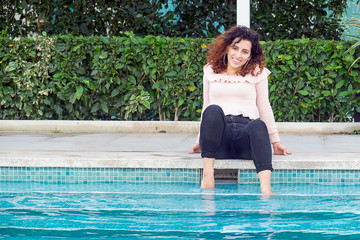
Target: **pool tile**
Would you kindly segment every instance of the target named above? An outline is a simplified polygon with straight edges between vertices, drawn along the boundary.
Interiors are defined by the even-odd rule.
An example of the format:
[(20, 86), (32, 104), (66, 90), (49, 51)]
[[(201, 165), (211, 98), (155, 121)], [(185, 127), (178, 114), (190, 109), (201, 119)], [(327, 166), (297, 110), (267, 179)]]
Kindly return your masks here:
[[(134, 169), (118, 168), (54, 168), (48, 167), (44, 168), (28, 167), (0, 167), (0, 182), (34, 182), (65, 183), (83, 183), (87, 182), (112, 183), (114, 182), (119, 183), (199, 183), (201, 177), (202, 169), (144, 169), (138, 168)], [(272, 175), (272, 183), (307, 183), (330, 184), (360, 184), (360, 170), (275, 170)], [(244, 184), (259, 183), (256, 171), (251, 169), (240, 169), (238, 172), (238, 182)]]

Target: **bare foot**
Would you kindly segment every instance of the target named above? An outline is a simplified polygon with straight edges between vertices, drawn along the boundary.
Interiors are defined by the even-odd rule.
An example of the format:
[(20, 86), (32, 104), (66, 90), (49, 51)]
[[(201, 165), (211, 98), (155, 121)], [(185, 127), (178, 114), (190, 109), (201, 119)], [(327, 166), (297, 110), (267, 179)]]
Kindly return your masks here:
[(271, 188), (272, 187), (266, 187), (260, 186), (261, 193), (264, 195), (272, 195), (273, 194)]
[(271, 188), (272, 187), (262, 187), (261, 185), (260, 190), (261, 188), (262, 198), (264, 200), (268, 200), (271, 196), (276, 195), (278, 194), (274, 192), (273, 192)]

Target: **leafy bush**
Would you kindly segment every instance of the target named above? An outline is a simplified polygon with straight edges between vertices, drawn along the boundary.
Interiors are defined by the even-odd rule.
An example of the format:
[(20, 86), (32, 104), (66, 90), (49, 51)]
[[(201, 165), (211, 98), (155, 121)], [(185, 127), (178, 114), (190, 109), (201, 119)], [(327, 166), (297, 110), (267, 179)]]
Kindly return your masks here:
[(278, 40), (274, 42), (269, 42), (263, 45), (268, 55), (267, 62), (269, 67), (272, 71), (270, 87), (270, 99), (272, 103), (276, 117), (278, 121), (336, 121), (338, 122), (351, 120), (353, 108), (359, 106), (359, 99), (356, 99), (356, 93), (360, 92), (359, 64), (350, 72), (347, 70), (354, 58), (354, 50), (351, 55), (344, 55), (345, 50), (352, 44), (348, 42), (327, 41), (316, 39), (299, 39), (294, 41), (286, 40)]
[(4, 36), (0, 38), (1, 47), (0, 56), (0, 116), (4, 119), (117, 119), (142, 120), (171, 118), (177, 120), (179, 115), (183, 119), (195, 119), (198, 114), (196, 110), (201, 104), (201, 71), (204, 61), (205, 44), (207, 40), (175, 38), (148, 36), (141, 38), (128, 33), (126, 37), (75, 37), (68, 35), (49, 37), (45, 35), (15, 39)]
[[(106, 37), (100, 36), (90, 37), (66, 35), (53, 36), (41, 35), (32, 37), (16, 38), (9, 37), (4, 30), (0, 39), (0, 119), (70, 119), (89, 120), (93, 119), (116, 120), (199, 120), (202, 104), (202, 69), (206, 62), (206, 45), (213, 39), (187, 38), (175, 38), (156, 36), (139, 37), (129, 33), (122, 37)], [(349, 65), (354, 61), (355, 49), (344, 55), (344, 51), (354, 43), (322, 40), (297, 39), (297, 40), (279, 40), (272, 42), (261, 42), (266, 54), (268, 67), (273, 73), (270, 78), (270, 98), (277, 121), (352, 121), (352, 110), (359, 105), (355, 95), (360, 90), (359, 65), (354, 63), (352, 71), (348, 72)]]
[[(352, 18), (347, 22), (348, 27), (356, 29), (355, 30), (355, 34), (353, 35), (347, 36), (353, 39), (357, 40), (357, 42), (352, 45), (345, 53), (346, 54), (354, 49), (357, 49), (360, 45), (360, 16), (359, 14)], [(357, 107), (354, 112), (354, 121), (359, 122), (360, 122), (360, 107)], [(359, 54), (358, 54), (352, 64), (350, 65), (349, 70), (360, 60), (360, 58)], [(358, 93), (357, 92), (356, 97), (360, 97), (360, 93)]]
[[(131, 31), (140, 36), (153, 35), (162, 35), (176, 37), (187, 37), (202, 38), (213, 37), (236, 24), (236, 0), (219, 1), (215, 0), (199, 1), (181, 0), (151, 0), (143, 1), (123, 0), (119, 1), (91, 0), (82, 1), (76, 0), (16, 0), (2, 0), (0, 7), (0, 29), (8, 29), (8, 33), (14, 36), (26, 36), (33, 33), (41, 34), (44, 30), (47, 34), (57, 34), (122, 36), (125, 31)], [(264, 41), (280, 39), (292, 39), (304, 37), (309, 38), (318, 38), (339, 40), (344, 29), (341, 24), (342, 16), (347, 6), (347, 0), (314, 0), (310, 1), (298, 0), (252, 0), (251, 5), (251, 27), (258, 31)]]
[[(360, 46), (360, 14), (358, 14), (357, 17), (352, 17), (347, 23), (347, 24), (351, 29), (351, 27), (355, 29), (356, 31), (357, 32), (353, 35), (349, 35), (348, 37), (350, 37), (358, 41), (352, 45), (345, 53), (352, 50), (353, 49), (355, 49)], [(360, 57), (357, 57), (354, 61), (350, 67), (351, 68), (356, 62), (360, 60)]]

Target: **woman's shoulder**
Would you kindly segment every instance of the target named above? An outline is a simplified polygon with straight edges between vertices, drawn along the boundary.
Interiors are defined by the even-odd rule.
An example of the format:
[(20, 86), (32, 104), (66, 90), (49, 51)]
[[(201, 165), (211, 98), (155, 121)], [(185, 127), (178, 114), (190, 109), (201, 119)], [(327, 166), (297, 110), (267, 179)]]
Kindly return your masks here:
[(203, 67), (204, 75), (204, 76), (208, 81), (213, 82), (234, 83), (241, 82), (241, 83), (246, 82), (253, 83), (257, 83), (265, 79), (267, 79), (271, 72), (266, 68), (261, 69), (259, 68), (255, 69), (254, 74), (254, 75), (250, 74), (244, 75), (246, 76), (236, 75), (231, 75), (219, 73), (215, 73), (212, 68), (211, 64), (207, 64)]
[(271, 71), (265, 67), (261, 69), (258, 67), (257, 67), (254, 72), (255, 76), (261, 78), (261, 79), (266, 78), (271, 74)]

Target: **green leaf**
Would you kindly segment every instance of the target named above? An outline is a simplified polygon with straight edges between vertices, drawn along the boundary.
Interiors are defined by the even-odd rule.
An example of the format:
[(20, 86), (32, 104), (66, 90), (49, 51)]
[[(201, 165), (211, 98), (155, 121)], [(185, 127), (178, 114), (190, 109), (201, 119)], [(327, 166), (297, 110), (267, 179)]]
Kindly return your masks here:
[(191, 92), (196, 90), (196, 87), (194, 86), (188, 86), (188, 90), (191, 91)]
[(69, 102), (73, 104), (75, 103), (76, 99), (76, 92), (72, 94), (71, 95), (69, 99)]
[(337, 89), (339, 89), (344, 85), (345, 81), (343, 80), (342, 80), (338, 82), (335, 87)]
[(354, 77), (356, 77), (360, 74), (356, 71), (354, 70), (350, 72), (350, 75)]
[(61, 107), (57, 104), (53, 106), (54, 109), (57, 115), (61, 116), (63, 111)]
[(75, 92), (76, 99), (80, 100), (81, 97), (83, 93), (84, 89), (82, 86), (76, 86), (76, 94)]
[(173, 71), (171, 71), (165, 74), (167, 75), (165, 76), (169, 77), (173, 77), (177, 76), (177, 72)]
[(94, 76), (98, 74), (98, 70), (96, 69), (95, 69), (91, 72), (91, 76)]
[(95, 103), (92, 107), (91, 109), (91, 113), (97, 112), (100, 108), (100, 104), (99, 103)]
[(270, 88), (269, 92), (273, 92), (276, 88), (276, 85), (274, 83)]
[(349, 92), (347, 91), (343, 91), (345, 92), (342, 92), (338, 95), (341, 97), (343, 97), (349, 95)]
[(109, 111), (107, 101), (106, 103), (105, 101), (101, 103), (101, 109), (106, 113), (110, 112)]
[(111, 97), (113, 97), (117, 96), (120, 92), (120, 87), (116, 88), (111, 92)]
[(301, 108), (301, 112), (304, 114), (307, 114), (308, 113), (308, 109), (304, 108)]
[(8, 66), (6, 66), (5, 71), (6, 72), (10, 72), (16, 70), (19, 66), (17, 62), (10, 62)]
[(150, 102), (146, 100), (141, 100), (140, 103), (148, 109), (150, 109)]
[(129, 75), (128, 79), (131, 83), (135, 85), (136, 83), (136, 79), (133, 75)]
[(297, 92), (304, 96), (309, 95), (309, 92), (306, 90), (300, 90)]
[(44, 104), (49, 105), (51, 104), (49, 100), (47, 99), (45, 99), (43, 100)]
[(104, 43), (107, 44), (109, 43), (109, 41), (107, 37), (101, 36), (100, 36), (99, 40)]
[(160, 88), (161, 88), (161, 87), (164, 83), (162, 81), (158, 81), (154, 83), (152, 87), (153, 89)]
[(81, 45), (78, 45), (74, 47), (73, 50), (74, 51), (76, 51), (81, 48)]
[(337, 45), (336, 48), (339, 49), (344, 49), (344, 46), (342, 45)]
[(100, 53), (99, 59), (104, 59), (108, 58), (108, 52), (103, 51), (102, 53), (101, 51), (101, 55)]
[(56, 94), (59, 99), (65, 101), (65, 97), (63, 93), (61, 92), (59, 92)]
[(182, 98), (180, 99), (179, 100), (177, 107), (178, 105), (178, 107), (182, 106), (185, 101), (186, 100)]
[(331, 94), (331, 92), (327, 90), (322, 91), (320, 92), (325, 96), (330, 96)]
[(138, 39), (136, 39), (138, 38), (134, 36), (130, 38), (130, 41), (135, 44), (139, 44), (140, 43)]

